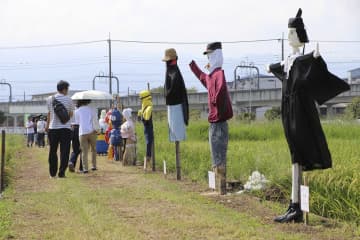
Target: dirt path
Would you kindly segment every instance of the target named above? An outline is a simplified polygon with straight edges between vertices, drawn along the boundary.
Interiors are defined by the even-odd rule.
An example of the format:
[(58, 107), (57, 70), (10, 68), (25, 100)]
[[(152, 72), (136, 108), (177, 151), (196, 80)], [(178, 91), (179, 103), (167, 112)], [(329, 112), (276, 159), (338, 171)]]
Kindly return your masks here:
[(187, 181), (177, 182), (171, 176), (166, 179), (159, 174), (145, 174), (137, 167), (123, 167), (118, 163), (110, 163), (103, 157), (99, 157), (98, 162), (99, 171), (93, 172), (88, 175), (81, 175), (74, 173), (67, 173), (67, 179), (49, 179), (48, 175), (47, 154), (47, 149), (34, 149), (24, 153), (17, 164), (17, 168), (11, 200), (14, 201), (12, 234), (15, 239), (354, 239), (350, 230), (324, 219), (316, 220), (311, 227), (295, 224), (278, 225), (271, 222), (275, 212), (268, 202), (261, 202), (255, 198), (247, 195), (220, 197), (204, 197), (199, 193), (206, 190), (205, 186)]

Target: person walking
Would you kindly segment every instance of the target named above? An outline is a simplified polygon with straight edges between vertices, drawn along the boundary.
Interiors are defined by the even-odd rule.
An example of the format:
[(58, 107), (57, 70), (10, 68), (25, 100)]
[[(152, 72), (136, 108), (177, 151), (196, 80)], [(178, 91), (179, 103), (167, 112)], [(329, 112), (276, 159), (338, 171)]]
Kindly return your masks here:
[(209, 111), (208, 120), (210, 124), (209, 131), (209, 139), (213, 168), (217, 181), (216, 187), (219, 191), (221, 195), (226, 194), (226, 156), (229, 136), (228, 131), (228, 127), (227, 120), (233, 117), (233, 112), (230, 97), (227, 88), (224, 72), (222, 68), (223, 63), (222, 46), (221, 42), (215, 42), (207, 45), (207, 49), (204, 53), (208, 58), (209, 62), (206, 66), (210, 74), (203, 73), (193, 60), (190, 64), (190, 68), (196, 76), (208, 91), (208, 103)]
[[(78, 157), (80, 156), (79, 172), (83, 172), (82, 159), (80, 146), (79, 133), (79, 124), (75, 122), (75, 115), (74, 115), (71, 121), (73, 121), (71, 123), (72, 133), (71, 138), (72, 152), (70, 156), (69, 165), (68, 163), (69, 171), (71, 172), (75, 172), (75, 169)], [(77, 103), (77, 108), (79, 107)]]
[(37, 123), (37, 127), (38, 141), (38, 147), (40, 148), (44, 148), (45, 146), (45, 135), (46, 121), (45, 123), (44, 118), (42, 115)]
[[(73, 115), (74, 107), (72, 100), (68, 95), (69, 87), (70, 86), (68, 82), (62, 80), (57, 83), (57, 91), (59, 92), (52, 96), (47, 99), (48, 112), (47, 117), (47, 125), (46, 129), (48, 132), (48, 139), (50, 144), (49, 155), (48, 162), (49, 160), (49, 167), (50, 177), (55, 178), (58, 171), (58, 178), (65, 178), (65, 172), (68, 164), (69, 158), (71, 138), (71, 130), (70, 119)], [(57, 151), (60, 144), (60, 166), (58, 170), (58, 162)]]
[(97, 152), (96, 151), (96, 144), (97, 132), (100, 128), (97, 115), (94, 109), (88, 106), (91, 100), (78, 100), (78, 105), (77, 103), (78, 108), (75, 112), (75, 123), (79, 125), (79, 136), (81, 152), (82, 159), (83, 169), (82, 173), (87, 174), (89, 169), (88, 166), (88, 157), (89, 147), (90, 147), (92, 154), (91, 153), (92, 159), (92, 166), (91, 170), (93, 171), (97, 170), (96, 159)]
[(32, 147), (34, 140), (34, 124), (31, 117), (28, 117), (28, 122), (27, 120), (26, 124), (25, 128), (26, 126), (27, 142), (27, 147)]

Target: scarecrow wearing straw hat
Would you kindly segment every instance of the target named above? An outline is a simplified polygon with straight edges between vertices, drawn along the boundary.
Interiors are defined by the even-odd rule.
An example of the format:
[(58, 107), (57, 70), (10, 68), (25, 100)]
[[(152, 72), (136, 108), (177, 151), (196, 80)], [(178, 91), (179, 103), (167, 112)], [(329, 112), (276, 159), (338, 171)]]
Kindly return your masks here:
[(188, 125), (189, 117), (189, 111), (187, 93), (184, 81), (181, 73), (179, 68), (177, 64), (178, 57), (175, 48), (171, 48), (166, 50), (165, 51), (165, 55), (162, 61), (166, 62), (166, 71), (164, 89), (165, 97), (167, 108), (168, 119), (169, 133), (169, 139), (171, 142), (175, 142), (175, 147), (177, 175), (177, 179), (180, 180), (181, 178), (180, 149), (180, 141), (185, 140), (186, 136), (186, 129), (185, 125)]

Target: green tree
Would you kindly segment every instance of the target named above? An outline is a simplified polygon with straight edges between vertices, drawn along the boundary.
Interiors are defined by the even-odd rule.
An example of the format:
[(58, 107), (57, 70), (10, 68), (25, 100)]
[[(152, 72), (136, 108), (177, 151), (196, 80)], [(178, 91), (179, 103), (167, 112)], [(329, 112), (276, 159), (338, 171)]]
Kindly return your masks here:
[(346, 107), (345, 112), (347, 117), (351, 119), (359, 119), (360, 117), (360, 97), (355, 97), (350, 104)]
[(277, 120), (275, 119), (280, 119), (281, 114), (281, 110), (280, 107), (272, 107), (272, 108), (267, 110), (265, 113), (265, 118), (270, 121)]
[(255, 120), (256, 116), (257, 115), (253, 112), (249, 113), (250, 112), (243, 112), (239, 114), (236, 118), (241, 121), (250, 121)]
[(162, 86), (158, 86), (160, 87), (153, 88), (150, 90), (152, 94), (153, 93), (157, 93), (164, 94), (164, 87)]
[[(164, 86), (158, 86), (160, 87), (152, 88), (150, 91), (153, 93), (158, 93), (163, 94), (164, 92)], [(189, 87), (191, 88), (187, 88), (187, 93), (196, 93), (199, 91), (195, 88), (197, 87)]]
[(5, 113), (2, 111), (0, 111), (0, 124), (3, 124), (5, 122), (6, 118)]

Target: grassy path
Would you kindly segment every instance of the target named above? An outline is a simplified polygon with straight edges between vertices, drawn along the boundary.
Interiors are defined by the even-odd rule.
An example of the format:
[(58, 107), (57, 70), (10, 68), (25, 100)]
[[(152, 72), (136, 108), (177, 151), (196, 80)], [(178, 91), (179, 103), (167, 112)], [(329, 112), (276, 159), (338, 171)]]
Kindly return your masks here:
[(2, 200), (11, 210), (11, 225), (9, 231), (4, 239), (182, 239), (355, 239), (351, 228), (347, 225), (336, 224), (323, 219), (315, 218), (312, 226), (305, 226), (297, 224), (291, 224), (281, 225), (272, 223), (272, 219), (280, 207), (269, 203), (259, 202), (256, 198), (245, 195), (213, 198), (203, 196), (199, 193), (205, 190), (204, 186), (186, 181), (178, 183), (171, 178), (166, 180), (161, 174), (144, 174), (138, 167), (123, 167), (117, 163), (110, 163), (102, 157), (98, 157), (99, 171), (84, 175), (67, 173), (67, 179), (49, 179), (48, 175), (47, 154), (47, 149), (33, 149), (22, 153), (16, 160), (16, 170), (13, 183), (7, 192), (6, 198)]

